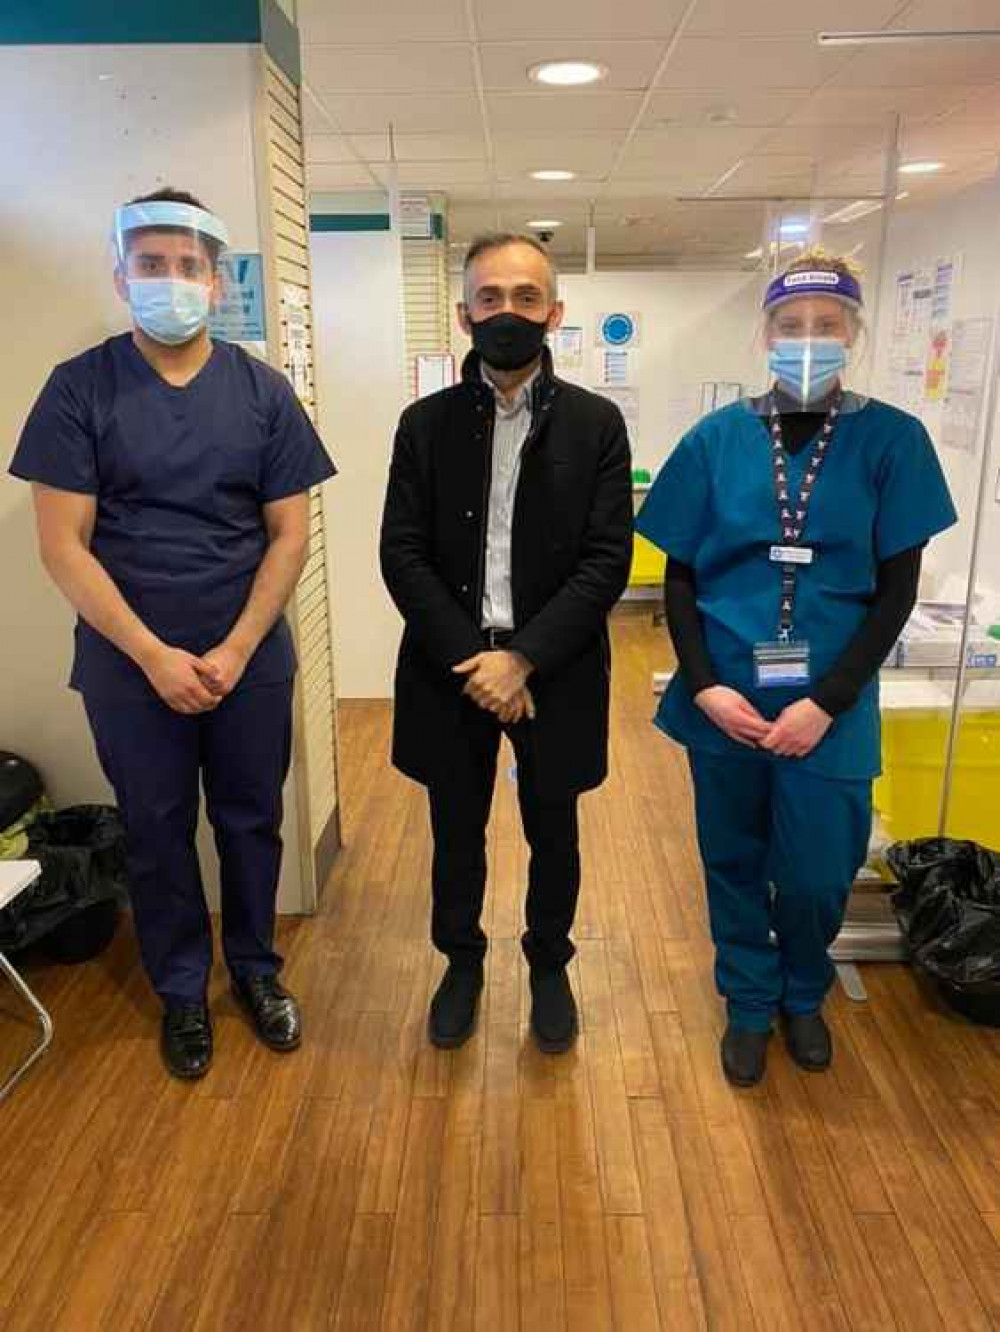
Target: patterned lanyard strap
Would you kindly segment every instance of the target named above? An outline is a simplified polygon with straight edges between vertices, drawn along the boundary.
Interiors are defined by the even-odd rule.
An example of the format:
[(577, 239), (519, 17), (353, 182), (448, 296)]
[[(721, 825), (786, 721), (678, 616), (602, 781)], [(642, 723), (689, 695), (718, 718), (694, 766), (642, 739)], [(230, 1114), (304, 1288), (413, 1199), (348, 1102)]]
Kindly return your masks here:
[[(836, 422), (841, 411), (842, 393), (837, 393), (831, 402), (800, 488), (793, 498), (788, 477), (788, 457), (784, 449), (780, 414), (774, 396), (770, 400), (771, 452), (782, 542), (783, 547), (800, 546), (814, 490), (829, 450)], [(782, 642), (792, 642), (793, 635), (798, 566), (786, 561), (782, 566), (782, 580), (778, 639)]]

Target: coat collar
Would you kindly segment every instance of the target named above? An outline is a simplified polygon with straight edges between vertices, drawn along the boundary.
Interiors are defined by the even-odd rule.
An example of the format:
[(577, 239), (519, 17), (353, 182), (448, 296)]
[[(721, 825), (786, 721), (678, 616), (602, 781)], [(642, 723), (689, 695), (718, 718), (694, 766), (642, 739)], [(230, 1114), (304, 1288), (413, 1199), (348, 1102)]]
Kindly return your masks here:
[[(532, 386), (532, 402), (533, 414), (536, 418), (540, 410), (547, 411), (552, 401), (561, 387), (561, 382), (555, 377), (553, 357), (550, 349), (547, 345), (543, 348), (540, 370)], [(462, 383), (473, 390), (478, 396), (487, 397), (492, 400), (494, 396), (494, 387), (484, 378), (482, 357), (473, 349), (467, 355), (462, 366)]]

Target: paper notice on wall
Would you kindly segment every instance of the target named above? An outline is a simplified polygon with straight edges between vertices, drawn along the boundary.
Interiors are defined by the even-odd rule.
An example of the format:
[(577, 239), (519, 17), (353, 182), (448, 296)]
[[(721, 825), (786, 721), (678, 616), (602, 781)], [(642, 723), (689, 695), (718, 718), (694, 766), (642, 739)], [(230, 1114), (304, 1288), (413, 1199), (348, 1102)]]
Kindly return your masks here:
[(549, 334), (549, 341), (552, 352), (556, 370), (561, 373), (582, 371), (584, 367), (584, 330), (582, 326), (566, 325)]
[(286, 283), (281, 289), (281, 312), (286, 338), (286, 372), (300, 400), (309, 401), (311, 397), (309, 381), (310, 358), (309, 353), (309, 335), (308, 312), (306, 308), (307, 292)]
[(987, 318), (955, 320), (952, 329), (948, 389), (942, 416), (942, 446), (970, 453), (976, 453), (989, 356), (991, 321)]
[(640, 409), (640, 399), (639, 390), (635, 388), (610, 388), (605, 386), (596, 390), (603, 396), (617, 404), (622, 413), (633, 445), (637, 443)]
[(951, 354), (953, 296), (958, 264), (957, 258), (948, 257), (937, 261), (934, 267), (928, 331), (929, 341), (925, 371), (924, 395), (928, 402), (942, 402), (947, 392)]
[(631, 385), (635, 371), (634, 352), (622, 349), (605, 348), (600, 354), (600, 381), (601, 387), (621, 388)]

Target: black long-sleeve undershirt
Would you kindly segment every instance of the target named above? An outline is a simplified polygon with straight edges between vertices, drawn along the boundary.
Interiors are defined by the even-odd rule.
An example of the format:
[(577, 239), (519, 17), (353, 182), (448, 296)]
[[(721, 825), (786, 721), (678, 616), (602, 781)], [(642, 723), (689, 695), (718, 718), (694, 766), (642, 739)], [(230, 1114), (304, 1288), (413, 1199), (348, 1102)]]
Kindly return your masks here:
[[(864, 622), (828, 673), (813, 685), (809, 696), (828, 714), (836, 717), (853, 706), (865, 685), (876, 675), (906, 623), (916, 601), (923, 547), (912, 547), (878, 564), (875, 594)], [(697, 601), (695, 569), (672, 558), (668, 560), (664, 587), (667, 621), (681, 671), (692, 695), (718, 683), (710, 660)], [(791, 413), (782, 415), (782, 430), (785, 449), (794, 455), (814, 439), (824, 420), (823, 413)]]

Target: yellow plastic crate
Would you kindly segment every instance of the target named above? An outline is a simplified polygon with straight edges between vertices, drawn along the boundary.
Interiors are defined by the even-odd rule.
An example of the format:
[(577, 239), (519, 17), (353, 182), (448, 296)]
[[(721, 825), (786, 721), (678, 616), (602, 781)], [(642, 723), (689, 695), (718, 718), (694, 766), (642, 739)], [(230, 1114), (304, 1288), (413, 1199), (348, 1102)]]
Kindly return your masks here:
[[(890, 835), (895, 841), (937, 835), (949, 720), (945, 711), (905, 710), (882, 712), (883, 776), (875, 783), (874, 802)], [(988, 847), (1000, 848), (1000, 711), (967, 711), (959, 729), (947, 830), (947, 836), (973, 839)]]
[(662, 586), (666, 565), (666, 555), (638, 533), (634, 535), (633, 556), (628, 585), (634, 587)]

